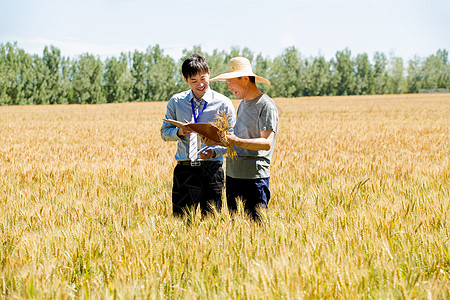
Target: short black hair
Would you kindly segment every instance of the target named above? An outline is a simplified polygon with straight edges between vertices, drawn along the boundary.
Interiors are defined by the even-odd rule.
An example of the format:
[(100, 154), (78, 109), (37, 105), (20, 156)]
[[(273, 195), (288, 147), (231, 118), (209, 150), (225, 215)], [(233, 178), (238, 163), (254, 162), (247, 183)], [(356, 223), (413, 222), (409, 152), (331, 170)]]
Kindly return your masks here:
[[(254, 84), (256, 84), (256, 80), (255, 76), (245, 76), (248, 77), (250, 82)], [(243, 76), (240, 76), (242, 77), (238, 77), (239, 81)]]
[(183, 76), (187, 79), (193, 76), (200, 74), (207, 73), (209, 72), (209, 68), (208, 64), (206, 60), (203, 56), (197, 54), (193, 54), (184, 61), (182, 65), (182, 72)]

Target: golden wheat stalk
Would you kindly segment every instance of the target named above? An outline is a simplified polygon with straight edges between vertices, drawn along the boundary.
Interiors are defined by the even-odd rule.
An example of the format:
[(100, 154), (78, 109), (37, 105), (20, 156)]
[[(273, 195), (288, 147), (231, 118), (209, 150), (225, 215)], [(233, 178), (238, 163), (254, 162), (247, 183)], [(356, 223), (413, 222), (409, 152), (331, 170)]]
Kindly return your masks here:
[(233, 127), (229, 124), (230, 115), (226, 114), (223, 110), (216, 114), (216, 120), (210, 124), (212, 124), (216, 126), (219, 130), (220, 134), (219, 135), (221, 142), (226, 146), (227, 150), (227, 155), (232, 159), (236, 158), (237, 154), (233, 147), (228, 141), (226, 137), (227, 131)]

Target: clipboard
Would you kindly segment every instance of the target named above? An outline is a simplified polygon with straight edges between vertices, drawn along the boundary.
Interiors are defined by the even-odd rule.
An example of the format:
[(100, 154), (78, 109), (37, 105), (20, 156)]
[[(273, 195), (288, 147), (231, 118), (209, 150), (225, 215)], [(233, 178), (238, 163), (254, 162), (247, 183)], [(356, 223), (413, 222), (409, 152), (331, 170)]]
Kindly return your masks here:
[(181, 128), (186, 128), (191, 131), (195, 132), (211, 140), (217, 145), (224, 146), (220, 139), (220, 132), (219, 128), (212, 124), (206, 123), (189, 123), (187, 122), (183, 123), (175, 120), (169, 119), (163, 119), (164, 121), (174, 125)]

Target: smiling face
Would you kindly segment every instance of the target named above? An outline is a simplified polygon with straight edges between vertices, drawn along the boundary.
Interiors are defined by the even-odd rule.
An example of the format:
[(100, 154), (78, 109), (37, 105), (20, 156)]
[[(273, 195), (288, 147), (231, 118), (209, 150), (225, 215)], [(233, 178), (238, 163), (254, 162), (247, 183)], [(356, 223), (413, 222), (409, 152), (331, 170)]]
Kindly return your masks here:
[(242, 78), (237, 78), (227, 79), (226, 81), (228, 85), (228, 89), (235, 95), (237, 99), (244, 99), (246, 98), (247, 88), (247, 84), (246, 77), (240, 77)]
[(192, 90), (196, 99), (201, 99), (204, 95), (208, 89), (209, 86), (210, 72), (209, 70), (207, 73), (203, 73), (192, 76), (189, 76), (189, 78), (184, 78), (184, 79), (188, 84)]

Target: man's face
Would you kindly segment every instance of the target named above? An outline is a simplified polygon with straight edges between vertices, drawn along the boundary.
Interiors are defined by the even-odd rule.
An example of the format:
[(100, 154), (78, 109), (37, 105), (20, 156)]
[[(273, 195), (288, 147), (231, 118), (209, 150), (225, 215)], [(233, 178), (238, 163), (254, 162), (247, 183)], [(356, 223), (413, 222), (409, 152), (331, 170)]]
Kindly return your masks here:
[(189, 77), (188, 79), (184, 78), (192, 90), (196, 99), (198, 99), (202, 98), (208, 89), (209, 86), (210, 72), (209, 70), (207, 73), (199, 74)]
[(244, 81), (243, 78), (233, 78), (231, 79), (227, 79), (226, 81), (228, 85), (228, 89), (235, 95), (237, 99), (243, 99), (245, 98), (245, 94), (247, 89)]

